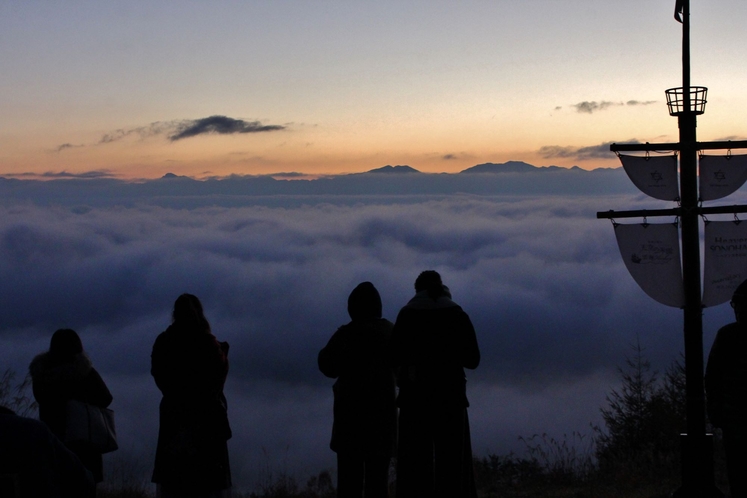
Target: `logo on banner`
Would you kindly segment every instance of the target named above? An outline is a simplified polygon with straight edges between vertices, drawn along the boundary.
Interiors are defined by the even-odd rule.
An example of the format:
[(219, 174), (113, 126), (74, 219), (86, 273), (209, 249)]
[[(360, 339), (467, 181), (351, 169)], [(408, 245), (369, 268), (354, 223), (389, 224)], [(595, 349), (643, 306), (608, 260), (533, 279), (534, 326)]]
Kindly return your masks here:
[(729, 301), (736, 287), (747, 278), (747, 226), (744, 222), (726, 221), (708, 221), (705, 226), (704, 235), (704, 289), (702, 302), (705, 307), (714, 306)]
[(630, 274), (645, 293), (657, 301), (668, 306), (679, 307), (684, 306), (684, 289), (680, 259), (678, 228), (674, 223), (665, 224), (615, 225), (615, 231), (621, 255)]
[(679, 190), (677, 178), (677, 159), (676, 155), (649, 157), (618, 155), (626, 173), (633, 183), (644, 193), (656, 199), (674, 201), (679, 198)]
[(635, 264), (667, 264), (671, 263), (674, 257), (674, 249), (668, 245), (660, 243), (660, 241), (655, 241), (652, 243), (650, 242), (642, 245), (639, 252), (631, 254), (631, 262)]
[(715, 200), (728, 196), (740, 188), (747, 180), (747, 155), (738, 155), (736, 156), (728, 155), (726, 156), (702, 156), (699, 161), (700, 179), (700, 199), (703, 201)]

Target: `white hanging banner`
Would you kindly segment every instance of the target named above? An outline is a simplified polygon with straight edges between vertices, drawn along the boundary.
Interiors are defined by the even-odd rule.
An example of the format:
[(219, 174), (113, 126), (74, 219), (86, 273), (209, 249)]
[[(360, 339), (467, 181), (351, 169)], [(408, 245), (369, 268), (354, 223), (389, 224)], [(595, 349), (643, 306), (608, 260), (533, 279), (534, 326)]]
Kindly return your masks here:
[(699, 164), (700, 199), (704, 201), (719, 199), (727, 196), (733, 193), (741, 187), (747, 180), (747, 155), (739, 155), (733, 156), (729, 155), (727, 156), (701, 156)]
[(615, 224), (615, 233), (622, 258), (628, 270), (634, 279), (646, 294), (658, 302), (669, 306), (681, 308), (684, 304), (684, 288), (680, 260), (679, 237), (677, 226), (673, 223), (663, 224)]
[(644, 193), (656, 199), (674, 201), (679, 198), (679, 193), (677, 169), (677, 155), (650, 157), (619, 155), (624, 169), (632, 182)]
[(705, 223), (704, 236), (704, 290), (702, 302), (703, 306), (715, 306), (730, 300), (736, 287), (747, 279), (747, 222), (723, 221), (710, 221)]

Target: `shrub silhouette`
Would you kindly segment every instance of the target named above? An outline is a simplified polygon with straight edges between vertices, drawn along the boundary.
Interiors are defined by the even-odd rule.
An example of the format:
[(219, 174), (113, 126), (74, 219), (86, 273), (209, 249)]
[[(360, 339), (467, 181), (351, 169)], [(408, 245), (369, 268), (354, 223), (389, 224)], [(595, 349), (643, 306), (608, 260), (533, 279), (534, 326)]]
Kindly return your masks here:
[(37, 403), (28, 392), (31, 386), (31, 377), (27, 374), (25, 378), (20, 382), (15, 381), (17, 373), (11, 369), (6, 369), (0, 378), (0, 405), (13, 410), (18, 416), (30, 417), (34, 415), (37, 409)]
[(659, 378), (644, 355), (644, 350), (638, 341), (633, 347), (633, 355), (626, 359), (626, 368), (619, 368), (622, 384), (619, 390), (613, 389), (607, 397), (607, 407), (600, 409), (607, 430), (596, 427), (596, 454), (600, 472), (618, 480), (628, 480), (632, 477), (658, 479), (665, 477), (676, 478), (679, 474), (680, 449), (679, 434), (686, 429), (686, 418), (684, 366), (676, 359), (667, 369), (663, 377)]

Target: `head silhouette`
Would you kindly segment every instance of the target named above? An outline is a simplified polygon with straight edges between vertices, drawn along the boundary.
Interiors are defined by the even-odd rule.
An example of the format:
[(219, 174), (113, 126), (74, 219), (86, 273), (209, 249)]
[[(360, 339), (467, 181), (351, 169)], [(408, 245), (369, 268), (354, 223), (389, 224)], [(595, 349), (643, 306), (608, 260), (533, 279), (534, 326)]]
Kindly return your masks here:
[(736, 318), (738, 322), (747, 322), (747, 279), (738, 286), (734, 292), (730, 303), (735, 313)]
[(172, 314), (173, 323), (177, 325), (190, 330), (210, 332), (210, 325), (205, 317), (201, 303), (197, 297), (191, 294), (186, 293), (179, 296), (175, 302)]
[(439, 273), (433, 270), (427, 270), (420, 273), (415, 282), (415, 288), (416, 292), (427, 291), (429, 296), (434, 299), (438, 298), (440, 296), (445, 295), (444, 290), (444, 286)]
[(51, 338), (49, 352), (54, 356), (60, 359), (70, 359), (76, 355), (83, 352), (83, 347), (79, 336), (73, 329), (58, 329)]
[(420, 273), (415, 282), (415, 288), (416, 292), (420, 292), (424, 290), (429, 290), (435, 288), (439, 288), (443, 285), (440, 274), (433, 270), (427, 270)]
[(382, 304), (380, 296), (377, 290), (371, 282), (362, 282), (352, 291), (348, 299), (348, 313), (353, 321), (364, 320), (377, 318), (381, 318), (382, 314)]

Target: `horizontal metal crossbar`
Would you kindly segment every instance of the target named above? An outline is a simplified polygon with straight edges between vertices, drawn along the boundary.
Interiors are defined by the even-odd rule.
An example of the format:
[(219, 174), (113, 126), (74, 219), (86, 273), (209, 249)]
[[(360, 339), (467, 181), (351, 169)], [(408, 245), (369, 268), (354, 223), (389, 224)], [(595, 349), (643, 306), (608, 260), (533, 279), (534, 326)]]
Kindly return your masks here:
[(597, 219), (627, 218), (634, 217), (670, 216), (680, 216), (681, 212), (681, 208), (674, 208), (672, 209), (648, 210), (615, 211), (611, 210), (603, 212), (596, 212)]
[[(682, 207), (677, 208), (653, 210), (605, 211), (596, 213), (597, 219), (628, 218), (637, 217), (677, 216), (681, 216), (685, 211)], [(717, 214), (730, 214), (743, 213), (747, 212), (747, 205), (734, 205), (730, 206), (698, 207), (692, 210), (692, 214), (700, 215)]]
[(733, 206), (728, 206), (704, 207), (700, 207), (697, 214), (701, 214), (705, 215), (710, 214), (724, 214), (739, 213), (743, 213), (747, 212), (747, 205), (731, 205)]
[[(643, 144), (624, 143), (620, 144), (614, 143), (610, 145), (610, 150), (614, 152), (652, 151), (666, 151), (681, 150), (683, 145), (679, 142), (673, 143), (647, 143)], [(695, 142), (695, 150), (701, 150), (738, 149), (743, 149), (747, 148), (747, 141), (742, 140), (738, 141), (724, 141), (702, 142)]]

